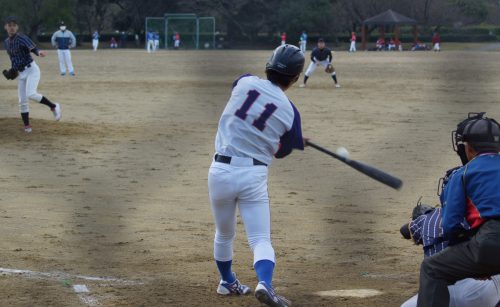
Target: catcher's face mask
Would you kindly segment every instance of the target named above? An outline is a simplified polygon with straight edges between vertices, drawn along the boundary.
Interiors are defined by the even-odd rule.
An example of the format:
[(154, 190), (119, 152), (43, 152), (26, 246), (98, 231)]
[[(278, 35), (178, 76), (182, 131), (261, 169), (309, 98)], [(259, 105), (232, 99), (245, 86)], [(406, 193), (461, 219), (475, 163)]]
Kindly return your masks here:
[(468, 113), (468, 118), (459, 123), (456, 130), (452, 131), (452, 141), (453, 149), (459, 156), (463, 165), (467, 164), (469, 161), (466, 154), (465, 150), (465, 146), (463, 136), (464, 130), (468, 123), (474, 120), (480, 119), (484, 118), (485, 112), (475, 113)]

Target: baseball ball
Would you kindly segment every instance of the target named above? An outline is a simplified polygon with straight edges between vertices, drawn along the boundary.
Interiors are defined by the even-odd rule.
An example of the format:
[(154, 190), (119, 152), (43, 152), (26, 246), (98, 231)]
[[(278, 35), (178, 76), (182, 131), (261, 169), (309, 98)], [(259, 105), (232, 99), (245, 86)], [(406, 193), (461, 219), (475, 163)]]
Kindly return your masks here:
[(338, 149), (337, 147), (336, 154), (345, 158), (348, 158), (349, 157), (349, 153), (347, 149), (344, 147), (339, 147)]

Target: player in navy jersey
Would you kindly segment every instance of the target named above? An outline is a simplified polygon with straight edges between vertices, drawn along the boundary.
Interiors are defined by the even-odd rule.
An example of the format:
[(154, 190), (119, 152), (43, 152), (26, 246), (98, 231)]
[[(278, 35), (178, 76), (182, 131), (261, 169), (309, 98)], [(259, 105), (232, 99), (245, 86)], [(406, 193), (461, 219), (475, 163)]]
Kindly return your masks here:
[(6, 19), (4, 27), (9, 37), (4, 41), (4, 46), (10, 58), (12, 67), (11, 70), (15, 71), (18, 75), (18, 90), (20, 111), (24, 126), (24, 130), (28, 133), (32, 132), (32, 128), (29, 117), (29, 99), (45, 105), (49, 107), (53, 113), (55, 121), (61, 120), (61, 106), (57, 103), (53, 103), (48, 99), (37, 92), (38, 84), (40, 80), (40, 69), (32, 57), (31, 53), (41, 57), (45, 57), (45, 53), (36, 47), (32, 40), (23, 34), (18, 33), (19, 28), (16, 18), (11, 16)]
[(271, 243), (270, 228), (270, 210), (267, 186), (268, 168), (274, 157), (283, 158), (291, 153), (293, 149), (304, 150), (304, 145), (299, 112), (284, 93), (298, 80), (304, 64), (304, 55), (297, 47), (285, 44), (276, 49), (266, 66), (267, 80), (247, 74), (234, 81), (231, 96), (220, 118), (215, 144), (215, 156), (209, 171), (208, 183), (210, 200), (216, 228), (214, 243), (214, 256), (221, 278), (217, 292), (224, 295), (233, 294), (246, 294), (251, 292), (250, 288), (240, 283), (236, 278), (232, 270), (233, 248), (236, 224), (236, 210), (238, 206), (244, 224), (250, 246), (253, 252), (253, 263), (259, 283), (255, 289), (255, 295), (259, 301), (270, 306), (290, 306), (290, 301), (276, 294), (272, 285), (272, 281), (275, 264), (275, 254)]
[(331, 76), (334, 82), (336, 88), (339, 88), (340, 86), (337, 80), (336, 72), (331, 63), (333, 59), (332, 52), (329, 48), (327, 48), (323, 38), (318, 39), (317, 47), (312, 50), (311, 55), (311, 62), (308, 67), (305, 73), (304, 77), (303, 82), (299, 87), (305, 87), (307, 82), (309, 78), (318, 66), (322, 66), (325, 69), (330, 66), (332, 71), (331, 72)]
[(54, 33), (51, 39), (52, 45), (57, 48), (58, 55), (60, 67), (60, 72), (62, 76), (66, 75), (66, 66), (71, 76), (75, 76), (74, 68), (72, 62), (70, 49), (76, 47), (76, 39), (72, 32), (68, 30), (64, 22), (61, 22), (59, 26), (59, 30)]

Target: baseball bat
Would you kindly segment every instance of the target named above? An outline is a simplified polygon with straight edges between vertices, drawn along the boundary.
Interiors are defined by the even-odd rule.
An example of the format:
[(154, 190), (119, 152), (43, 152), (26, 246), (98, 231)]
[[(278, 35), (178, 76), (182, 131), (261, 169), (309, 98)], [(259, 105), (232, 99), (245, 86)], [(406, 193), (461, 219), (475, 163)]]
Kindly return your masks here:
[(403, 184), (402, 180), (376, 168), (355, 160), (352, 160), (346, 157), (339, 155), (308, 140), (307, 140), (305, 144), (317, 150), (333, 157), (341, 161), (360, 172), (378, 181), (395, 189), (399, 190)]

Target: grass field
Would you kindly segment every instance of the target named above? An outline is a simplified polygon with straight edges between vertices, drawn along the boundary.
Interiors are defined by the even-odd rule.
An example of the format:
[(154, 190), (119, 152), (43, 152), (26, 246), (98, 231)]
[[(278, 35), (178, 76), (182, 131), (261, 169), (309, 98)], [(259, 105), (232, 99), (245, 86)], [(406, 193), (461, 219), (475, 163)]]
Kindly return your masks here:
[[(218, 118), (230, 94), (231, 82), (241, 74), (248, 72), (261, 76), (270, 51), (183, 51), (148, 54), (141, 50), (105, 50), (96, 52), (79, 50), (72, 52), (77, 77), (61, 77), (58, 72), (56, 52), (50, 51), (46, 59), (36, 59), (42, 70), (41, 93), (63, 105), (63, 120), (55, 124), (45, 107), (31, 103), (34, 131), (31, 135), (24, 134), (18, 112), (16, 82), (1, 81), (0, 128), (0, 306), (256, 306), (254, 296), (221, 298), (215, 292), (219, 277), (212, 259), (213, 224), (207, 197), (207, 173), (211, 160)], [(293, 87), (288, 93), (302, 114), (304, 135), (331, 149), (345, 145), (351, 152), (351, 157), (381, 168), (402, 178), (405, 184), (401, 191), (394, 191), (318, 152), (308, 149), (274, 163), (270, 170), (273, 245), (278, 256), (274, 282), (278, 292), (290, 298), (296, 306), (398, 306), (417, 291), (419, 266), (423, 256), (420, 248), (401, 238), (398, 228), (406, 222), (417, 199), (422, 195), (424, 202), (436, 204), (437, 181), (447, 169), (457, 165), (460, 159), (451, 150), (450, 132), (469, 111), (487, 111), (491, 117), (498, 117), (500, 54), (495, 52), (442, 51), (409, 53), (336, 52), (335, 63), (342, 89), (334, 89), (330, 78), (319, 70), (309, 79), (308, 88)], [(252, 257), (240, 223), (235, 253), (235, 269), (241, 281), (253, 287), (257, 284), (252, 267)], [(367, 298), (317, 296), (315, 291), (373, 289), (383, 294)], [(77, 294), (71, 286), (85, 284), (90, 292)], [(1, 68), (9, 65), (7, 55), (0, 57)]]

